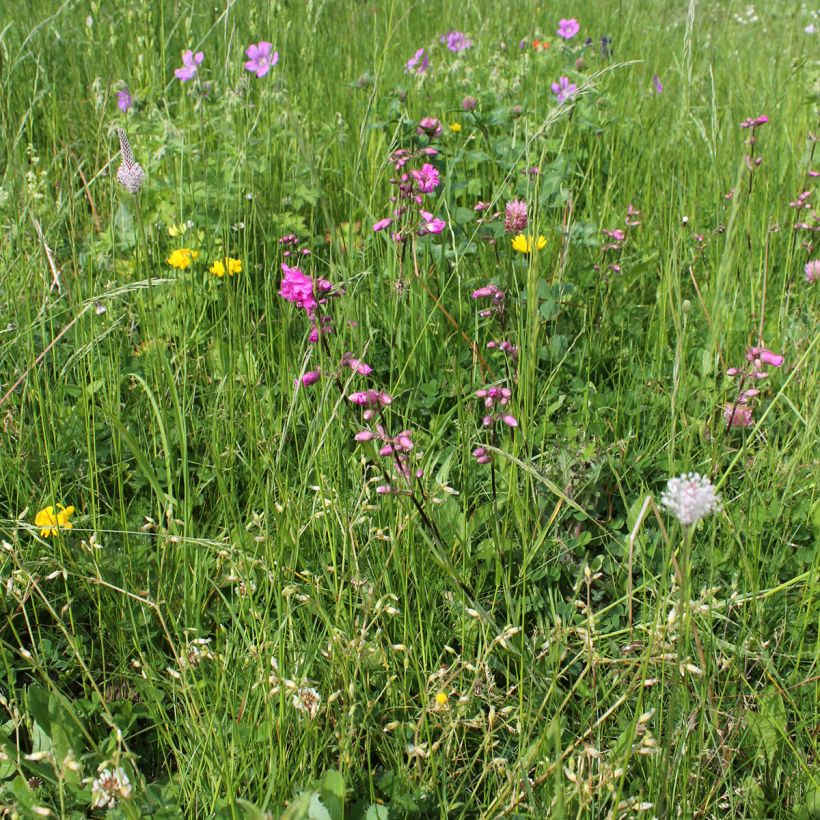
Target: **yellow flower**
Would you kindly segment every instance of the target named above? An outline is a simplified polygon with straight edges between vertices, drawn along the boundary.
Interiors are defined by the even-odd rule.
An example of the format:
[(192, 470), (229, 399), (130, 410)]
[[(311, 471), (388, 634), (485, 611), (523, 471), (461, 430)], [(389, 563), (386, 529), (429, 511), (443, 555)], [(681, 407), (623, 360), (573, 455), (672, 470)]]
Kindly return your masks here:
[(448, 701), (448, 696), (446, 692), (441, 691), (436, 694), (435, 699), (436, 704), (440, 706), (445, 706)]
[(454, 133), (458, 133), (462, 130), (462, 126), (459, 122), (455, 122), (450, 124), (450, 130)]
[(190, 226), (190, 223), (180, 223), (176, 224), (173, 224), (168, 227), (168, 232), (171, 237), (176, 237), (181, 236), (187, 231)]
[[(533, 248), (533, 239), (532, 235), (517, 234), (512, 240), (512, 246), (514, 250), (520, 253), (531, 253)], [(543, 235), (539, 235), (535, 241), (535, 246), (536, 250), (542, 250), (546, 245), (546, 240)]]
[(226, 256), (223, 260), (218, 260), (214, 261), (210, 269), (211, 273), (219, 277), (223, 277), (226, 272), (231, 276), (242, 271), (242, 264), (240, 260)]
[(187, 269), (190, 265), (192, 261), (197, 259), (200, 255), (198, 251), (187, 248), (181, 248), (173, 251), (167, 259), (167, 263), (173, 267), (182, 270)]
[(42, 537), (46, 537), (58, 534), (59, 529), (71, 529), (73, 526), (69, 519), (76, 509), (72, 506), (66, 507), (58, 503), (58, 511), (55, 515), (54, 506), (49, 506), (41, 510), (36, 514), (35, 521), (35, 525), (41, 528), (40, 533)]

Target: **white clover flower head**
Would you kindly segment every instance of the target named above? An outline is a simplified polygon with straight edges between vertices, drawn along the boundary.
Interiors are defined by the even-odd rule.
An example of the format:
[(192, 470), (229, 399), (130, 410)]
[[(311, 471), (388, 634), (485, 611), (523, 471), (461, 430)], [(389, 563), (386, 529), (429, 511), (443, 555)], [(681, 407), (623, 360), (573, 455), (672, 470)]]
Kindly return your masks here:
[(99, 772), (98, 777), (92, 782), (92, 808), (113, 808), (117, 803), (118, 798), (123, 800), (130, 799), (132, 788), (128, 776), (120, 766), (112, 770), (107, 768)]
[(292, 704), (295, 709), (308, 713), (311, 719), (315, 718), (321, 703), (321, 697), (319, 693), (315, 688), (309, 687), (302, 687), (295, 692), (292, 699)]
[(685, 526), (690, 526), (710, 514), (720, 509), (720, 499), (709, 479), (695, 472), (691, 472), (668, 480), (666, 491), (661, 495), (661, 504)]

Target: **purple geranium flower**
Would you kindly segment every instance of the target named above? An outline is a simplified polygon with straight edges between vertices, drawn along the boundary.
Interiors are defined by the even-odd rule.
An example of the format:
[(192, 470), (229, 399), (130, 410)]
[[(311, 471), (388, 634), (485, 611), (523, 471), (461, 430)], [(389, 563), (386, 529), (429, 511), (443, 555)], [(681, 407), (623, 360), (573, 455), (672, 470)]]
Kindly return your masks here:
[(654, 73), (652, 79), (655, 91), (660, 95), (663, 91), (663, 85), (658, 75)]
[(570, 19), (561, 19), (556, 33), (560, 37), (566, 40), (572, 39), (580, 30), (580, 25), (574, 17)]
[(558, 83), (551, 83), (551, 89), (556, 97), (558, 102), (562, 103), (574, 96), (577, 91), (577, 86), (573, 83), (571, 83), (568, 77), (563, 76), (559, 78)]
[(414, 56), (409, 59), (405, 65), (404, 73), (410, 73), (421, 74), (425, 73), (429, 65), (429, 57), (424, 48), (420, 48), (415, 52)]
[(279, 57), (278, 52), (274, 51), (272, 43), (265, 41), (260, 41), (259, 43), (250, 45), (246, 50), (246, 55), (249, 59), (244, 64), (244, 68), (248, 71), (256, 74), (257, 78), (263, 77), (268, 73), (271, 68), (277, 64)]
[(198, 70), (198, 66), (204, 61), (204, 53), (200, 51), (195, 54), (189, 49), (182, 53), (183, 66), (174, 71), (176, 77), (182, 82), (186, 82), (192, 79), (196, 76)]
[(132, 97), (128, 88), (124, 86), (124, 88), (116, 92), (118, 108), (123, 112), (127, 112), (132, 106)]
[(446, 45), (451, 52), (457, 53), (468, 49), (472, 47), (473, 43), (463, 32), (453, 30), (440, 37), (440, 42)]

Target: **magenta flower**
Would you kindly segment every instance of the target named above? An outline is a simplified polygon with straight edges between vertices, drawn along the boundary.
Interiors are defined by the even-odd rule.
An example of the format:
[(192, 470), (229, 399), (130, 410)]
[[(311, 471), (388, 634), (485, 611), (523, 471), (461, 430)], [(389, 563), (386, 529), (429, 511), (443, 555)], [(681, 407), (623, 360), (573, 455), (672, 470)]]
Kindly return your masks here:
[(355, 372), (361, 375), (370, 375), (374, 369), (371, 366), (360, 360), (354, 357), (352, 353), (346, 352), (342, 358), (340, 365), (350, 367)]
[(551, 91), (555, 94), (558, 103), (562, 103), (571, 98), (577, 93), (577, 86), (573, 83), (571, 83), (568, 77), (562, 75), (557, 83), (551, 83)]
[(180, 81), (185, 82), (192, 80), (196, 75), (198, 70), (198, 66), (204, 61), (204, 53), (200, 51), (195, 54), (189, 49), (182, 53), (183, 67), (174, 70), (175, 75)]
[(754, 423), (752, 411), (752, 408), (745, 404), (740, 403), (734, 404), (728, 403), (724, 405), (723, 417), (728, 428), (745, 428), (750, 426)]
[(476, 459), (477, 463), (482, 465), (490, 463), (492, 459), (490, 454), (485, 448), (481, 447), (476, 447), (472, 452), (473, 457)]
[(373, 226), (373, 232), (379, 232), (390, 226), (393, 222), (392, 218), (387, 217), (377, 221)]
[(118, 108), (123, 112), (127, 112), (132, 106), (132, 97), (128, 88), (124, 86), (124, 88), (116, 92)]
[(523, 231), (527, 227), (528, 221), (527, 206), (525, 201), (515, 199), (507, 203), (505, 211), (505, 232), (512, 234), (517, 234)]
[(295, 380), (295, 387), (303, 386), (307, 387), (317, 382), (321, 376), (321, 371), (317, 369), (318, 370), (306, 372), (302, 377)]
[(473, 43), (466, 35), (459, 31), (453, 30), (440, 37), (440, 42), (446, 45), (451, 52), (457, 53), (468, 49), (472, 47)]
[(784, 356), (774, 353), (765, 348), (752, 347), (747, 351), (746, 356), (747, 361), (755, 363), (755, 366), (759, 368), (759, 363), (761, 363), (775, 367), (780, 367), (784, 361)]
[(807, 282), (812, 283), (820, 280), (820, 258), (810, 261), (805, 265), (804, 270)]
[(419, 75), (425, 73), (429, 66), (429, 57), (424, 48), (420, 48), (415, 53), (406, 63), (404, 69), (405, 73)]
[(762, 115), (755, 118), (749, 118), (740, 123), (740, 128), (756, 128), (762, 125), (767, 123), (769, 120), (768, 116)]
[(417, 134), (426, 135), (432, 138), (438, 137), (442, 132), (442, 124), (437, 118), (429, 117), (424, 117), (419, 123), (417, 130)]
[(284, 273), (279, 293), (283, 298), (297, 305), (310, 313), (315, 307), (317, 303), (314, 294), (314, 284), (312, 279), (304, 274), (299, 268), (289, 266), (282, 262), (282, 269)]
[(558, 36), (566, 40), (572, 39), (580, 30), (580, 25), (574, 17), (569, 19), (561, 19), (559, 22), (559, 26), (556, 32)]
[(422, 220), (422, 226), (418, 232), (420, 236), (428, 234), (438, 234), (442, 232), (446, 226), (446, 222), (439, 218), (434, 217), (433, 213), (423, 210), (419, 210)]
[(246, 50), (246, 55), (249, 59), (244, 64), (244, 68), (248, 71), (256, 74), (257, 78), (261, 78), (265, 76), (273, 66), (277, 64), (279, 57), (278, 52), (274, 51), (272, 43), (265, 41), (260, 41), (259, 43), (250, 45)]
[(476, 109), (478, 102), (476, 98), (472, 96), (466, 96), (462, 101), (462, 109), (466, 112), (472, 111)]
[(663, 85), (658, 75), (654, 73), (652, 79), (654, 88), (657, 94), (663, 94)]
[(472, 292), (472, 299), (490, 298), (498, 302), (503, 301), (506, 294), (493, 284), (489, 284), (477, 289)]
[(430, 163), (425, 163), (420, 170), (414, 170), (411, 172), (417, 184), (418, 190), (422, 193), (432, 193), (440, 183), (439, 171)]

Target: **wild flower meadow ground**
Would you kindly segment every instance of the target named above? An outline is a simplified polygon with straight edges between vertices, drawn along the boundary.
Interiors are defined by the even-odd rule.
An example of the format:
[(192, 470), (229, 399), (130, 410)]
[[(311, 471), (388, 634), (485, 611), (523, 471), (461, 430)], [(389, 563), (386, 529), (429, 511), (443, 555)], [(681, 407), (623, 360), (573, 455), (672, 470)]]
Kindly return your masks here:
[(4, 234), (0, 272), (0, 806), (7, 817), (425, 818), (440, 817), (820, 817), (819, 305), (820, 13), (793, 0), (601, 1), (555, 6), (530, 2), (159, 0), (6, 0), (0, 35), (0, 209)]

